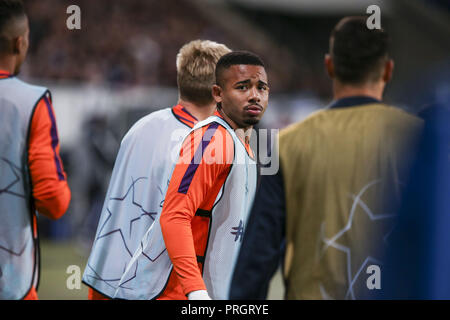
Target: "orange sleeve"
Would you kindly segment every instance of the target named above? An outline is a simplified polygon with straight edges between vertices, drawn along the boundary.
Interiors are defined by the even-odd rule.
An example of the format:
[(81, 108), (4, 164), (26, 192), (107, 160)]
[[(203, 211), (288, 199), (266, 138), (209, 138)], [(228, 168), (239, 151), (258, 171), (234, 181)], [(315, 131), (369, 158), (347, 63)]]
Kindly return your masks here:
[(225, 128), (215, 122), (192, 132), (184, 141), (177, 164), (172, 175), (166, 195), (160, 219), (162, 232), (167, 250), (180, 284), (185, 295), (194, 290), (206, 290), (197, 261), (197, 254), (194, 238), (202, 238), (197, 235), (194, 237), (191, 223), (198, 209), (211, 210), (223, 184), (230, 171), (234, 155), (234, 143), (232, 138)]
[(24, 300), (39, 300), (37, 292), (35, 287), (33, 286), (27, 294), (23, 299)]
[(32, 191), (35, 207), (38, 212), (52, 219), (59, 219), (66, 211), (70, 202), (71, 194), (66, 178), (63, 166), (59, 153), (60, 148), (55, 118), (53, 108), (50, 100), (47, 96), (39, 101), (32, 118), (29, 139), (29, 150), (28, 157), (32, 186)]

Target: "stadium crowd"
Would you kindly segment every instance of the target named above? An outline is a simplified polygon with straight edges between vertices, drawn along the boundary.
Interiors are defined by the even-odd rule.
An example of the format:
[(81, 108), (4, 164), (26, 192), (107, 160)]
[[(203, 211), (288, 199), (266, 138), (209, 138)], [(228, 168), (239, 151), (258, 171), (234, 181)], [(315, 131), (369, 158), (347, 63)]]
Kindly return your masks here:
[[(94, 1), (82, 0), (75, 2), (81, 8), (81, 30), (69, 30), (66, 26), (66, 21), (69, 16), (66, 12), (67, 7), (74, 3), (67, 1), (43, 0), (39, 1), (24, 0), (29, 13), (31, 28), (29, 57), (23, 70), (26, 75), (35, 78), (45, 78), (54, 81), (71, 81), (94, 84), (161, 86), (176, 87), (176, 73), (174, 61), (178, 48), (188, 39), (209, 39), (227, 44), (230, 48), (254, 50), (243, 41), (244, 33), (231, 32), (221, 27), (189, 1), (147, 1), (131, 0), (126, 2), (115, 0), (98, 0)], [(262, 53), (263, 58), (271, 65), (272, 90), (292, 91), (298, 89), (298, 81), (293, 81), (292, 76), (299, 73), (291, 71), (300, 68), (287, 47), (272, 46), (270, 50)]]

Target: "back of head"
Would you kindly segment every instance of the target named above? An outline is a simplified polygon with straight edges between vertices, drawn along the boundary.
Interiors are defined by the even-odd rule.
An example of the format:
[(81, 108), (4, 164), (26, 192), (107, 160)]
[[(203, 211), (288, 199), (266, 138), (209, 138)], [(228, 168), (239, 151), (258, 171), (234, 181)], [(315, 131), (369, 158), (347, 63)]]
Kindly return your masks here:
[(0, 0), (0, 55), (12, 53), (12, 45), (11, 41), (16, 37), (20, 36), (24, 32), (23, 28), (20, 23), (26, 16), (25, 10), (23, 4), (21, 0)]
[(215, 70), (216, 64), (220, 57), (232, 50), (222, 44), (207, 40), (194, 40), (184, 45), (180, 50), (177, 56), (176, 64), (177, 68), (177, 80), (180, 98), (199, 105), (207, 105), (214, 101), (210, 90), (215, 82)]
[(216, 67), (215, 76), (217, 85), (222, 86), (223, 84), (223, 72), (229, 68), (234, 65), (253, 65), (265, 67), (264, 63), (260, 57), (253, 53), (248, 51), (233, 51), (221, 57), (217, 63)]
[(382, 75), (384, 64), (389, 58), (389, 35), (382, 29), (369, 29), (366, 24), (366, 17), (347, 17), (342, 19), (335, 27), (332, 32), (330, 39), (330, 54), (333, 60), (336, 79), (345, 84), (356, 85), (379, 81)]

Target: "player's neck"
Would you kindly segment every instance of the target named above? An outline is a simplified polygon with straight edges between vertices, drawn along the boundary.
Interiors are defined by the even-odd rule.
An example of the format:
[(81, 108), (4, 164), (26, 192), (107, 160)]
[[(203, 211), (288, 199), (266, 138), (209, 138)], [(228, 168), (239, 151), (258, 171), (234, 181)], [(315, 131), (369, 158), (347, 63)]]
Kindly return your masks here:
[(14, 74), (15, 70), (15, 61), (14, 57), (8, 56), (0, 56), (0, 70), (2, 70), (7, 72), (11, 74)]
[(188, 101), (181, 99), (179, 99), (177, 104), (181, 105), (199, 121), (205, 120), (207, 118), (213, 114), (216, 108), (216, 106), (215, 102), (206, 105), (200, 106)]
[(368, 84), (359, 86), (343, 84), (337, 81), (334, 81), (333, 86), (333, 96), (334, 100), (342, 99), (343, 98), (355, 96), (365, 96), (372, 97), (378, 100), (382, 101), (384, 88), (384, 84), (381, 82), (372, 84)]
[(242, 127), (240, 126), (227, 115), (223, 110), (224, 109), (218, 109), (218, 112), (231, 127), (235, 132), (238, 137), (243, 141), (244, 141), (248, 144), (250, 137), (252, 132), (253, 126)]

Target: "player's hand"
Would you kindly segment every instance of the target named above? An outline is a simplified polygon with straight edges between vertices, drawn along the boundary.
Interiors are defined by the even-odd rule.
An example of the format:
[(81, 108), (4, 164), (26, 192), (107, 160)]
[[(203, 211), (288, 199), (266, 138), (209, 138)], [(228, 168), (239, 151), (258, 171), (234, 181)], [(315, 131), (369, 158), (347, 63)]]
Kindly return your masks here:
[(209, 296), (207, 291), (205, 290), (195, 290), (197, 291), (193, 291), (189, 293), (188, 292), (187, 298), (188, 296), (188, 300), (212, 300)]

